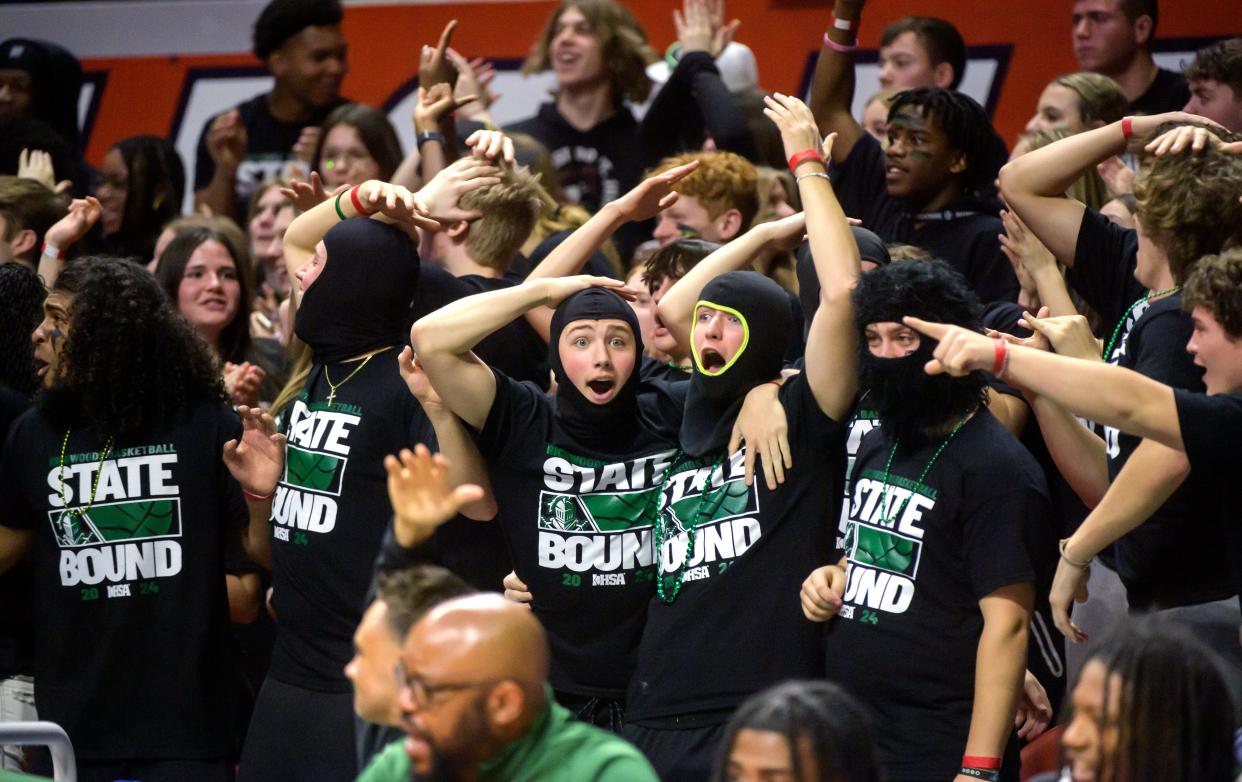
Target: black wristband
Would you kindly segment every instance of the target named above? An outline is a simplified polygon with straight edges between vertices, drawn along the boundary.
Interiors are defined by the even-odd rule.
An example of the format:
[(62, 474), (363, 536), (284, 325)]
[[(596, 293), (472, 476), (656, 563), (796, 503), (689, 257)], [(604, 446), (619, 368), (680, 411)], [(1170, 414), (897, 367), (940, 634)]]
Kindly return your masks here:
[(442, 146), (445, 141), (443, 134), (434, 130), (429, 132), (419, 132), (416, 136), (416, 142), (417, 148), (421, 150), (422, 146), (426, 143), (432, 141), (439, 142)]
[(1000, 773), (998, 769), (983, 769), (966, 766), (962, 766), (959, 772), (961, 775), (990, 782), (998, 782), (1000, 777)]

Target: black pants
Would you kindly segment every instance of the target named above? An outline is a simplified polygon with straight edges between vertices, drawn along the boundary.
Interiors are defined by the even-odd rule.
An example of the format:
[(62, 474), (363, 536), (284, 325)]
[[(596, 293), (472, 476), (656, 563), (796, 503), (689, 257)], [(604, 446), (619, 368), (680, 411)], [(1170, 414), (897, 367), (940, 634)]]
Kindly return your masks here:
[(269, 675), (260, 690), (242, 752), (237, 782), (352, 782), (358, 774), (355, 746), (353, 699), (351, 693), (326, 693), (309, 690), (277, 681)]
[(625, 704), (624, 699), (610, 699), (579, 695), (560, 691), (554, 691), (554, 696), (557, 703), (571, 712), (580, 721), (599, 727), (620, 735), (624, 726)]
[[(77, 760), (77, 779), (81, 782), (113, 782), (120, 780), (139, 782), (234, 782), (233, 762), (222, 759), (205, 761), (193, 760), (97, 761)], [(52, 773), (50, 758), (45, 769), (37, 766), (35, 772), (51, 778)]]
[(702, 782), (712, 777), (725, 728), (725, 723), (689, 728), (658, 729), (628, 722), (622, 732), (623, 736), (641, 750), (655, 769), (662, 782)]

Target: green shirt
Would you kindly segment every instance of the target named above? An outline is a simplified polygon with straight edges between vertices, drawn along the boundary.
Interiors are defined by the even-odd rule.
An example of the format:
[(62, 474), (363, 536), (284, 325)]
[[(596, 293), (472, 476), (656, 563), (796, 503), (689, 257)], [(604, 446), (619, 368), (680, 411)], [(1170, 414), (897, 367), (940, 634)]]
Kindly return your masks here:
[[(529, 728), (525, 734), (509, 744), (499, 756), (479, 764), (478, 782), (521, 782), (538, 780), (542, 782), (658, 782), (658, 777), (648, 762), (636, 748), (617, 736), (577, 720), (564, 708), (552, 701), (549, 691), (549, 707)], [(404, 738), (390, 744), (370, 763), (356, 782), (408, 782), (411, 778), (411, 763), (404, 746)]]

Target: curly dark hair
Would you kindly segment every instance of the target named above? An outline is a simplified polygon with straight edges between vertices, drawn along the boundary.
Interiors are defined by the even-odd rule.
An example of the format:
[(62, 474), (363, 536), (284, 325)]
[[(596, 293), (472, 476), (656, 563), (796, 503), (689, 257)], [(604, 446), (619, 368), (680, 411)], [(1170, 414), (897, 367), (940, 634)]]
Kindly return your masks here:
[[(743, 730), (754, 730), (782, 734), (787, 742), (795, 779), (826, 782), (878, 782), (882, 779), (873, 721), (863, 705), (837, 685), (822, 681), (789, 681), (760, 692), (747, 699), (736, 711), (725, 728), (725, 739), (720, 743), (713, 780), (723, 780), (738, 733)], [(799, 749), (805, 744), (815, 762), (815, 768), (803, 767), (805, 756)]]
[(46, 294), (43, 284), (35, 272), (22, 263), (0, 264), (0, 320), (0, 388), (7, 388), (26, 395), (33, 394), (39, 385), (33, 354), (31, 335), (40, 320), (43, 302)]
[(892, 100), (888, 117), (890, 123), (903, 108), (912, 107), (921, 109), (927, 123), (933, 125), (945, 134), (950, 148), (964, 155), (968, 163), (960, 176), (964, 192), (988, 195), (994, 192), (993, 182), (1001, 165), (1007, 160), (1008, 154), (1004, 142), (996, 132), (984, 108), (972, 98), (954, 90), (924, 87), (899, 92)]
[(1183, 74), (1187, 80), (1203, 81), (1208, 80), (1215, 81), (1228, 86), (1233, 90), (1235, 99), (1242, 95), (1242, 37), (1235, 37), (1198, 50), (1194, 58), (1190, 63), (1183, 66)]
[(860, 336), (868, 324), (887, 322), (901, 322), (902, 317), (908, 315), (935, 322), (955, 324), (975, 331), (982, 331), (982, 304), (963, 275), (941, 259), (918, 263), (893, 263), (862, 275), (853, 292), (854, 322)]
[(253, 50), (258, 59), (265, 59), (291, 38), (307, 27), (323, 27), (339, 25), (344, 17), (339, 0), (273, 0), (263, 8), (253, 27)]
[(106, 436), (142, 429), (150, 425), (168, 425), (178, 420), (196, 402), (226, 399), (220, 373), (206, 345), (172, 307), (154, 277), (141, 266), (117, 257), (95, 256), (71, 260), (58, 277), (52, 290), (73, 295), (69, 310), (70, 327), (61, 355), (63, 383), (77, 398), (79, 413)]
[(251, 346), (250, 325), (251, 302), (253, 295), (253, 275), (246, 248), (238, 246), (229, 235), (218, 229), (203, 226), (179, 229), (164, 251), (155, 272), (156, 281), (161, 285), (174, 309), (178, 307), (179, 290), (188, 262), (199, 246), (208, 241), (214, 240), (224, 246), (233, 260), (240, 287), (238, 307), (233, 319), (221, 332), (218, 347), (221, 360), (236, 363), (246, 361)]
[(1183, 308), (1189, 312), (1200, 306), (1208, 310), (1232, 340), (1242, 338), (1242, 248), (1233, 248), (1214, 255), (1205, 256), (1198, 260), (1193, 271), (1187, 279), (1182, 292)]

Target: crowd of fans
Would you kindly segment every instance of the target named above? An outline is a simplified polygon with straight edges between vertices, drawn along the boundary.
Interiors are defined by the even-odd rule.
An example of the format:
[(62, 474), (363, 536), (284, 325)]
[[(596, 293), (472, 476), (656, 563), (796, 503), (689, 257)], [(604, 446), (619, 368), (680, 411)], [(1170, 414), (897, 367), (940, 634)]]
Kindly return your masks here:
[[(271, 0), (254, 23), (254, 51), (275, 76), (272, 89), (212, 118), (202, 130), (193, 180), (167, 138), (122, 138), (95, 168), (84, 159), (75, 115), (82, 68), (58, 44), (15, 37), (0, 44), (0, 470), (5, 511), (0, 520), (0, 723), (52, 720), (69, 734), (82, 781), (705, 780), (1219, 782), (1234, 779), (1242, 686), (1242, 530), (1236, 517), (1242, 407), (1242, 37), (1217, 41), (1172, 73), (1153, 62), (1157, 0), (1075, 0), (1070, 33), (1080, 70), (1048, 81), (1020, 138), (1003, 140), (983, 107), (960, 91), (967, 47), (951, 20), (906, 16), (881, 34), (880, 90), (853, 116), (856, 36), (866, 0), (835, 0), (807, 100), (763, 90), (756, 61), (720, 0), (687, 0), (673, 13), (677, 38), (662, 60), (631, 13), (615, 0), (563, 0), (522, 69), (556, 75), (552, 99), (504, 129), (491, 119), (493, 67), (451, 48), (456, 20), (421, 51), (414, 149), (403, 150), (386, 115), (340, 94), (348, 66), (339, 0)], [(3, 768), (51, 775), (51, 759), (37, 747), (5, 746)]]

